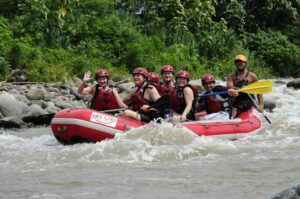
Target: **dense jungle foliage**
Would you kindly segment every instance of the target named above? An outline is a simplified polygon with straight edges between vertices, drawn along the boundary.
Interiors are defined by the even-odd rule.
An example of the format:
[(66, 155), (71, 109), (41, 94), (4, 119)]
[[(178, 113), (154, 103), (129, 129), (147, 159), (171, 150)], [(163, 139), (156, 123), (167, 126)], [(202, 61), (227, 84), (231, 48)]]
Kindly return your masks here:
[(58, 81), (65, 80), (75, 75), (81, 77), (86, 70), (95, 71), (99, 68), (107, 68), (112, 75), (128, 75), (132, 69), (140, 65), (151, 71), (159, 71), (162, 65), (169, 64), (173, 65), (176, 70), (187, 69), (192, 75), (196, 79), (209, 72), (220, 78), (226, 77), (228, 73), (234, 70), (233, 59), (236, 54), (245, 54), (249, 60), (247, 67), (261, 78), (284, 77), (296, 77), (300, 75), (300, 0), (155, 0), (52, 0), (0, 0), (0, 81), (4, 80), (12, 69), (24, 69), (29, 72), (31, 81)]

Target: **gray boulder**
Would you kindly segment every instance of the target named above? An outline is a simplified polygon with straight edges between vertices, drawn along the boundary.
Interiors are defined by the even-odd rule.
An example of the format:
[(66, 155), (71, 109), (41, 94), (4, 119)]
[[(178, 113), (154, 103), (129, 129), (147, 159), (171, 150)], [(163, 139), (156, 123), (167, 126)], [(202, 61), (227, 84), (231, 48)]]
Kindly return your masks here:
[(48, 104), (47, 108), (44, 110), (51, 114), (54, 114), (61, 110), (60, 108), (56, 107), (54, 103), (53, 102), (49, 102), (46, 104)]
[(300, 79), (296, 79), (294, 80), (293, 80), (287, 83), (287, 87), (291, 87), (297, 89), (299, 89), (300, 87)]
[(268, 112), (272, 112), (275, 107), (276, 109), (276, 103), (274, 101), (268, 100), (264, 100), (264, 109), (270, 111)]
[(6, 92), (1, 94), (0, 95), (0, 110), (1, 114), (5, 117), (13, 116), (14, 117), (18, 117), (20, 118), (27, 113), (28, 113), (29, 110), (27, 104), (26, 104), (23, 102), (17, 101), (14, 97), (14, 96)]
[(26, 115), (29, 116), (27, 115), (34, 117), (38, 117), (40, 115), (48, 114), (48, 112), (41, 108), (39, 105), (34, 104), (30, 106), (29, 107), (29, 113), (31, 113)]
[(44, 100), (45, 93), (46, 93), (45, 89), (39, 88), (32, 88), (28, 91), (27, 96), (27, 98), (30, 100)]
[(284, 190), (281, 192), (272, 197), (271, 199), (300, 199), (300, 185), (297, 185), (297, 186)]
[(5, 117), (1, 119), (0, 120), (0, 127), (7, 128), (22, 128), (25, 124), (20, 118), (16, 117)]
[(43, 100), (32, 100), (31, 103), (39, 106), (44, 109), (47, 108), (48, 104), (48, 103)]
[(21, 101), (19, 102), (24, 102), (25, 104), (30, 105), (32, 104), (30, 100), (28, 100), (26, 96), (22, 95), (17, 95), (15, 94), (14, 96), (16, 100)]
[(12, 71), (10, 76), (9, 76), (7, 81), (10, 82), (26, 82), (28, 77), (28, 73), (25, 70), (21, 69), (16, 69)]

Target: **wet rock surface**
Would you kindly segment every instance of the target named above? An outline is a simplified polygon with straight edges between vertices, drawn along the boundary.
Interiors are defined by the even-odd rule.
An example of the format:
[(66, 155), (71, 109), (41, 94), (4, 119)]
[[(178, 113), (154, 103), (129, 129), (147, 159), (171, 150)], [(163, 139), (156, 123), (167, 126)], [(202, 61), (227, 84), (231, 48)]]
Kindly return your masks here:
[[(91, 97), (78, 94), (77, 89), (81, 83), (81, 79), (75, 78), (66, 83), (56, 82), (58, 83), (28, 82), (20, 82), (21, 80), (25, 80), (26, 78), (16, 80), (16, 78), (10, 78), (10, 81), (0, 82), (0, 127), (7, 128), (19, 128), (37, 125), (45, 125), (50, 124), (51, 120), (56, 113), (61, 110), (67, 108), (86, 108)], [(122, 84), (129, 80), (123, 80), (119, 83), (110, 82), (114, 86), (120, 85), (122, 86), (117, 90), (124, 95), (129, 89), (133, 87), (132, 83), (127, 84), (124, 87)], [(19, 71), (15, 73), (24, 75), (27, 74)]]
[(277, 194), (270, 198), (273, 199), (300, 199), (300, 185), (297, 185), (297, 186), (284, 190)]

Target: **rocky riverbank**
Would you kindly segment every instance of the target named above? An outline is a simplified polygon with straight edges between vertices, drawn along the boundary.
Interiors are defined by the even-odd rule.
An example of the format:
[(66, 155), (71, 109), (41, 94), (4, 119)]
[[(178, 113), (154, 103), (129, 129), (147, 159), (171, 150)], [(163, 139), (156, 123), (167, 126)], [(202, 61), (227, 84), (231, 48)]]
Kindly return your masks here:
[[(25, 82), (0, 82), (0, 127), (7, 128), (14, 128), (31, 127), (35, 125), (45, 125), (50, 124), (51, 120), (56, 113), (61, 110), (67, 108), (83, 108), (87, 107), (90, 100), (90, 97), (77, 94), (77, 90), (82, 81), (78, 78), (74, 78), (66, 83), (57, 82), (59, 83)], [(120, 94), (123, 95), (131, 88), (133, 88), (133, 84), (129, 83), (125, 83), (129, 80), (123, 80), (117, 83), (110, 82), (117, 87)]]
[[(7, 128), (14, 128), (31, 127), (37, 125), (45, 125), (50, 124), (51, 120), (56, 113), (61, 110), (67, 108), (83, 108), (87, 107), (91, 97), (84, 96), (77, 94), (77, 89), (81, 83), (80, 79), (76, 77), (66, 83), (55, 83), (21, 82), (0, 82), (0, 127)], [(124, 96), (129, 90), (133, 88), (133, 84), (129, 82), (131, 80), (121, 80), (118, 82), (110, 82), (115, 86), (116, 86), (121, 96)], [(265, 100), (265, 110), (271, 112), (277, 105), (271, 100)], [(296, 89), (300, 88), (300, 78), (287, 83), (287, 87), (292, 87)], [(275, 82), (280, 84), (280, 80)]]

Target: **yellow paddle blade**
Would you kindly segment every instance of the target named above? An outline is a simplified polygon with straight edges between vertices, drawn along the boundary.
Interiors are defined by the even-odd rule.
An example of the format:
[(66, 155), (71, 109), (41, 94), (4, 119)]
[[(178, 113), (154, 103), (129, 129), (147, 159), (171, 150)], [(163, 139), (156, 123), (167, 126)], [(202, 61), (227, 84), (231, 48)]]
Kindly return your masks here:
[(253, 83), (242, 88), (234, 91), (238, 92), (241, 92), (251, 94), (266, 94), (272, 92), (272, 81), (268, 80), (264, 80), (262, 81)]

